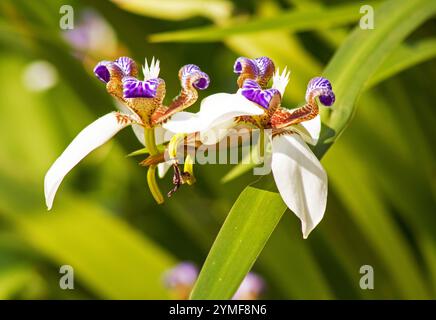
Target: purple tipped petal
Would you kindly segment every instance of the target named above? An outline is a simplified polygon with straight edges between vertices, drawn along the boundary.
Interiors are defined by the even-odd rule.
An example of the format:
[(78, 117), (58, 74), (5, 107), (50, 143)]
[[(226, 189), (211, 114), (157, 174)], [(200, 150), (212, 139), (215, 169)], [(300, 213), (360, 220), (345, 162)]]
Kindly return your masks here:
[(158, 85), (159, 87), (159, 79), (152, 79), (145, 81), (141, 81), (133, 77), (126, 77), (122, 79), (123, 85), (123, 92), (124, 98), (152, 98), (156, 96)]
[(246, 98), (251, 101), (261, 106), (267, 110), (271, 101), (274, 95), (281, 93), (276, 89), (272, 89), (262, 90), (260, 86), (256, 81), (250, 79), (246, 79), (241, 90), (241, 94)]
[(94, 69), (95, 75), (103, 82), (108, 83), (114, 74), (120, 79), (125, 76), (135, 76), (137, 72), (136, 64), (133, 60), (127, 57), (121, 57), (112, 62), (110, 61), (102, 61), (98, 63)]
[(242, 72), (243, 66), (242, 68), (242, 63), (239, 61), (237, 59), (234, 65), (234, 73), (240, 74)]
[(273, 61), (267, 57), (262, 57), (254, 59), (244, 58), (246, 57), (240, 57), (235, 61), (234, 68), (234, 72), (240, 75), (238, 80), (238, 84), (241, 88), (245, 79), (252, 79), (257, 81), (263, 89), (267, 86), (268, 82), (274, 74), (275, 68)]
[(259, 73), (259, 69), (256, 63), (253, 59), (251, 59), (244, 57), (240, 57), (235, 61), (234, 68), (234, 72), (238, 74), (240, 74), (244, 72), (248, 72), (254, 76), (252, 77), (257, 77)]
[(210, 81), (209, 77), (206, 73), (202, 72), (200, 68), (196, 65), (192, 64), (189, 64), (182, 67), (179, 73), (182, 86), (182, 87), (186, 88), (190, 82), (196, 88), (200, 90), (202, 90), (206, 89), (209, 85)]
[(270, 58), (266, 57), (259, 57), (261, 58), (256, 58), (254, 61), (256, 64), (258, 68), (259, 72), (259, 74), (263, 76), (263, 75), (270, 74), (272, 75), (274, 71), (275, 67), (273, 62)]
[(206, 89), (209, 85), (210, 81), (208, 75), (204, 73), (203, 72), (203, 77), (202, 77), (193, 84), (197, 89), (202, 90)]
[(127, 57), (121, 57), (117, 59), (114, 62), (122, 71), (125, 77), (126, 76), (134, 76), (136, 71), (136, 64), (131, 58)]
[(193, 264), (189, 262), (183, 262), (166, 272), (164, 276), (164, 283), (167, 288), (176, 288), (181, 286), (185, 287), (189, 287), (193, 286), (198, 276), (198, 271), (197, 267)]
[(333, 92), (332, 92), (329, 94), (325, 95), (321, 95), (319, 98), (320, 102), (325, 106), (332, 106), (334, 104), (335, 100), (335, 96)]
[(98, 63), (94, 69), (94, 73), (97, 77), (100, 80), (105, 83), (108, 83), (110, 79), (110, 73), (108, 68), (108, 64), (112, 63), (108, 61), (102, 61)]
[(332, 106), (335, 101), (335, 96), (330, 82), (328, 79), (321, 77), (316, 77), (311, 80), (308, 85), (306, 93), (306, 101), (309, 101), (311, 97), (319, 97), (320, 102), (325, 106)]

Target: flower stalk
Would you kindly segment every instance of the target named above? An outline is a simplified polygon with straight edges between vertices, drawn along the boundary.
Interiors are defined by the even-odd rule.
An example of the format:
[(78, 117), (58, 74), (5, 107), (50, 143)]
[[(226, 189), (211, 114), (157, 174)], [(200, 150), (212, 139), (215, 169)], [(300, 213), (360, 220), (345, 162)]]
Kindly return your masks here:
[[(157, 166), (152, 164), (148, 169), (147, 174), (147, 182), (151, 193), (153, 197), (158, 204), (162, 204), (164, 201), (164, 199), (157, 183), (155, 171)], [(149, 151), (149, 153), (152, 157), (160, 153), (156, 145), (155, 141), (155, 137), (154, 128), (144, 128), (144, 139), (146, 147)]]

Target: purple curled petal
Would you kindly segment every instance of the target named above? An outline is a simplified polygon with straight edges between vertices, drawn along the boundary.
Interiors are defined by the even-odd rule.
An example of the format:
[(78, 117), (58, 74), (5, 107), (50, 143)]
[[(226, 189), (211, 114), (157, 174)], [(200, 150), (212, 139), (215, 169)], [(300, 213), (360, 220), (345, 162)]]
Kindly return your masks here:
[(183, 87), (186, 88), (190, 82), (196, 88), (200, 90), (204, 90), (205, 89), (209, 86), (210, 80), (209, 76), (204, 72), (202, 72), (200, 68), (196, 65), (192, 64), (188, 64), (188, 65), (183, 66), (180, 71), (180, 79)]
[(131, 76), (135, 75), (137, 70), (136, 65), (134, 61), (128, 57), (121, 57), (112, 62), (110, 61), (102, 61), (98, 63), (94, 69), (94, 72), (98, 79), (105, 83), (109, 82), (114, 73), (121, 78), (125, 76)]
[(165, 273), (164, 278), (164, 283), (167, 288), (176, 288), (180, 286), (189, 287), (193, 286), (198, 276), (198, 268), (193, 264), (189, 262), (182, 262), (177, 265)]
[(245, 79), (242, 89), (247, 89), (260, 90), (261, 88), (259, 84), (254, 80), (250, 79), (247, 79), (246, 81)]
[(273, 62), (270, 58), (266, 57), (259, 57), (261, 58), (256, 58), (254, 61), (259, 71), (259, 73), (262, 77), (263, 76), (267, 74), (272, 74), (274, 71), (275, 67)]
[(124, 98), (152, 98), (156, 96), (158, 85), (159, 87), (159, 79), (152, 79), (145, 81), (141, 81), (133, 77), (126, 77), (122, 79), (123, 87), (123, 92)]
[(325, 78), (321, 77), (316, 77), (309, 81), (306, 93), (306, 101), (309, 101), (311, 97), (315, 97), (318, 96), (321, 103), (325, 106), (332, 106), (335, 101), (335, 95), (333, 91), (332, 86), (329, 80)]
[(320, 102), (325, 106), (332, 106), (334, 104), (335, 100), (335, 96), (332, 90), (328, 94), (322, 95), (319, 98)]
[(266, 109), (268, 109), (270, 103), (272, 99), (275, 95), (281, 93), (276, 89), (272, 89), (262, 90), (259, 84), (254, 80), (246, 79), (241, 90), (241, 94), (247, 99), (257, 104)]
[(107, 83), (110, 81), (110, 72), (108, 68), (108, 66), (113, 62), (107, 61), (100, 61), (95, 67), (93, 71), (97, 78), (102, 81), (102, 82)]
[(255, 78), (259, 73), (259, 69), (256, 63), (253, 59), (251, 59), (244, 57), (239, 57), (235, 62), (233, 69), (234, 69), (234, 73), (239, 74), (240, 74), (247, 71), (252, 73)]
[(123, 56), (115, 60), (114, 63), (120, 68), (124, 75), (125, 76), (133, 76), (136, 70), (136, 64), (131, 58)]
[(206, 73), (202, 72), (201, 71), (199, 79), (195, 81), (194, 80), (193, 86), (194, 84), (194, 87), (200, 90), (204, 90), (204, 89), (208, 88), (210, 81), (209, 77)]

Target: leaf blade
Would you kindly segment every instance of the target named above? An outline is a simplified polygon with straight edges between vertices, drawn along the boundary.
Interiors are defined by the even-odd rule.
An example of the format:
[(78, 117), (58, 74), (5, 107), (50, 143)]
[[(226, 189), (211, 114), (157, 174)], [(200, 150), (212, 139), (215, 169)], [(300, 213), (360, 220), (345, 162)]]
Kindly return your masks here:
[[(246, 188), (233, 206), (213, 245), (195, 286), (192, 292), (191, 299), (230, 299), (262, 250), (272, 232), (281, 218), (286, 208), (279, 194), (272, 191), (271, 181), (266, 188), (257, 183)], [(256, 239), (251, 238), (253, 234), (257, 235)]]
[(269, 17), (250, 20), (244, 23), (237, 23), (232, 25), (220, 26), (212, 26), (179, 31), (154, 34), (149, 37), (150, 42), (182, 42), (186, 41), (195, 42), (206, 42), (223, 40), (231, 36), (253, 33), (260, 31), (275, 30), (279, 29), (293, 31), (305, 31), (332, 27), (347, 24), (356, 21), (360, 16), (359, 9), (362, 4), (352, 4), (340, 5), (326, 9), (319, 7), (310, 11), (294, 10), (269, 18)]
[(332, 82), (337, 99), (334, 108), (330, 111), (323, 110), (323, 121), (325, 125), (316, 148), (316, 155), (322, 156), (347, 126), (355, 110), (355, 101), (370, 78), (377, 70), (383, 62), (404, 39), (417, 27), (436, 12), (436, 2), (428, 0), (408, 1), (394, 1), (390, 0), (383, 3), (375, 13), (375, 28), (371, 30), (355, 29), (335, 54), (324, 72), (324, 76)]

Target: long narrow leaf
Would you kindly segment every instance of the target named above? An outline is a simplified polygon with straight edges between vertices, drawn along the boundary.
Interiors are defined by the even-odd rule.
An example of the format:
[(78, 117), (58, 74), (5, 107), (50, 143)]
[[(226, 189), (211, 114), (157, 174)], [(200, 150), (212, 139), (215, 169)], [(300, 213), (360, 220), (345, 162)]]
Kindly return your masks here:
[(176, 21), (191, 18), (197, 16), (202, 16), (214, 19), (220, 19), (228, 17), (231, 13), (233, 7), (231, 2), (224, 0), (183, 0), (185, 1), (174, 0), (111, 0), (117, 5), (126, 10), (134, 13), (161, 19), (174, 20)]
[(418, 41), (417, 43), (411, 44), (406, 44), (399, 46), (397, 50), (390, 56), (386, 60), (383, 64), (377, 71), (368, 83), (367, 86), (369, 88), (398, 73), (413, 66), (435, 57), (436, 57), (436, 39), (432, 38)]
[(261, 18), (248, 21), (244, 23), (235, 23), (224, 26), (217, 26), (198, 28), (187, 30), (155, 34), (150, 36), (150, 41), (155, 42), (206, 42), (223, 40), (231, 36), (256, 32), (261, 31), (274, 30), (305, 31), (345, 25), (358, 20), (361, 15), (359, 11), (361, 3), (351, 3), (353, 4), (340, 5), (327, 9), (319, 8), (309, 11), (294, 10), (268, 18)]
[(371, 77), (377, 70), (383, 62), (404, 39), (416, 28), (436, 12), (436, 2), (429, 0), (408, 1), (404, 0), (391, 0), (385, 2), (375, 13), (375, 28), (371, 30), (356, 28), (336, 53), (325, 70), (324, 74), (333, 84), (337, 99), (333, 110), (328, 116), (326, 111), (324, 117), (325, 125), (316, 149), (317, 156), (322, 156), (346, 127), (355, 111), (355, 101)]
[(235, 203), (232, 208), (222, 228), (215, 241), (192, 293), (191, 299), (227, 299), (231, 298), (246, 274), (251, 268), (283, 214), (286, 208), (279, 194), (275, 192), (272, 181), (265, 187), (255, 184), (246, 188)]

